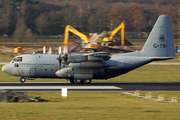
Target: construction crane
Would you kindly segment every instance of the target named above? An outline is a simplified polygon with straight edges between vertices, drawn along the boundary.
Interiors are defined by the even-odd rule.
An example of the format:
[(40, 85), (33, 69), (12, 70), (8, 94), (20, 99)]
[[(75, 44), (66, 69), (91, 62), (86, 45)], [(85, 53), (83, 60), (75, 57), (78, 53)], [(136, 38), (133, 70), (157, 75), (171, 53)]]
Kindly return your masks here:
[(65, 34), (64, 41), (64, 45), (67, 46), (68, 42), (69, 35), (69, 31), (80, 37), (83, 41), (82, 42), (82, 48), (89, 49), (98, 49), (102, 48), (101, 43), (96, 42), (90, 43), (89, 40), (86, 35), (80, 32), (71, 26), (69, 25), (68, 24), (65, 28), (65, 31), (64, 36)]
[(117, 28), (113, 30), (110, 36), (111, 37), (107, 37), (103, 38), (103, 42), (104, 44), (108, 44), (114, 42), (114, 37), (117, 32), (121, 29), (121, 45), (124, 46), (125, 42), (124, 44), (124, 39), (125, 25), (123, 21)]

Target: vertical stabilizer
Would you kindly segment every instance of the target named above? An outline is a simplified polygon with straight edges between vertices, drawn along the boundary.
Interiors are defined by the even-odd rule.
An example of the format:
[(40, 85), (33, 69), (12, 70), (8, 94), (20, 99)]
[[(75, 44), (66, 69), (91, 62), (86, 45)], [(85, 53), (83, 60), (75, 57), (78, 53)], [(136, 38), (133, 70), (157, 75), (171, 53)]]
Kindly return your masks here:
[(166, 58), (175, 58), (175, 54), (173, 38), (172, 33), (171, 22), (169, 16), (165, 15), (160, 15), (153, 28), (142, 50), (141, 51), (143, 56), (147, 56), (155, 59), (157, 58), (161, 59)]

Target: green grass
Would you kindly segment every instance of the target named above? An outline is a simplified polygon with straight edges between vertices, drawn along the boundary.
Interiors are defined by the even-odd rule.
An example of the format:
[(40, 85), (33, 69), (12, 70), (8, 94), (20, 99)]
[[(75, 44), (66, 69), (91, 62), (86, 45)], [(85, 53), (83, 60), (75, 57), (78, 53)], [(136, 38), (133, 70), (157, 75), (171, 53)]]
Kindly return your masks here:
[[(180, 76), (179, 74), (180, 66), (172, 66), (166, 65), (168, 66), (158, 65), (148, 65), (141, 67), (128, 73), (108, 80), (103, 80), (103, 82), (180, 82), (179, 78)], [(4, 73), (0, 70), (0, 82), (19, 82), (19, 78), (17, 77), (12, 76), (5, 73)], [(0, 55), (0, 62), (9, 62), (13, 59), (13, 55), (9, 54), (5, 55)], [(35, 82), (62, 82), (67, 81), (64, 79), (36, 79)], [(180, 53), (176, 53), (176, 55), (178, 58), (170, 60), (160, 61), (158, 62), (180, 62)], [(33, 82), (29, 80), (28, 80), (27, 82)], [(99, 80), (97, 81), (102, 82), (102, 80)], [(0, 68), (3, 66), (1, 64)], [(98, 80), (94, 80), (92, 81), (96, 81)]]
[[(12, 42), (12, 39), (8, 40), (11, 42), (7, 42), (7, 39), (6, 42), (2, 42), (0, 43), (7, 44), (33, 44), (31, 45), (36, 44), (53, 44), (62, 45), (64, 43), (64, 39), (62, 38), (58, 39), (36, 39), (36, 41), (22, 42)], [(70, 42), (74, 42), (81, 43), (81, 42), (80, 38), (76, 38), (74, 39), (70, 38), (69, 41)], [(1, 38), (0, 40), (2, 41)], [(28, 40), (23, 40), (26, 41)]]
[[(43, 120), (60, 120), (58, 119), (67, 120), (76, 120), (74, 119), (81, 120), (111, 120), (123, 119), (130, 120), (142, 120), (140, 119), (149, 120), (160, 120), (164, 119), (169, 120), (179, 120), (180, 116), (179, 112), (180, 108), (180, 102), (175, 103), (171, 103), (159, 102), (146, 99), (139, 98), (127, 95), (120, 92), (68, 92), (68, 99), (62, 99), (60, 93), (43, 93), (41, 92), (37, 93), (29, 92), (28, 95), (37, 95), (44, 99), (49, 100), (49, 102), (39, 103), (8, 103), (0, 102), (0, 114), (1, 112), (0, 119), (3, 120), (8, 120), (12, 119), (25, 120), (23, 119), (30, 120), (36, 120), (34, 119)], [(170, 97), (172, 93), (180, 97), (179, 92), (165, 92), (166, 95), (167, 93)], [(159, 92), (156, 94), (164, 94), (163, 92)]]
[(130, 72), (126, 74), (110, 79), (109, 81), (113, 81), (126, 82), (180, 82), (179, 78), (180, 76), (179, 72), (180, 68), (180, 66), (175, 66), (171, 65), (173, 66), (167, 65), (168, 66), (158, 65), (148, 65), (141, 67)]
[(173, 59), (160, 61), (155, 61), (158, 62), (180, 62), (180, 53), (177, 53), (175, 54), (177, 58)]
[[(97, 82), (180, 82), (179, 77), (180, 79), (180, 73), (179, 75), (180, 70), (180, 66), (178, 64), (177, 66), (173, 65), (146, 65), (142, 67), (141, 67), (130, 72), (126, 74), (113, 78), (106, 80), (93, 80), (94, 83), (94, 81)], [(0, 82), (19, 82), (19, 78), (14, 76), (9, 75), (5, 73), (0, 70)], [(35, 80), (27, 80), (27, 82), (64, 82), (67, 80), (63, 79), (41, 79), (39, 78), (34, 81)], [(0, 69), (2, 66), (1, 64), (1, 66)]]
[[(3, 65), (0, 65), (0, 82), (19, 82), (19, 78), (21, 77), (17, 77), (4, 73), (5, 72), (1, 72), (3, 71), (1, 70)], [(64, 82), (68, 80), (65, 79), (38, 79), (34, 80), (27, 80), (27, 82)]]
[[(16, 56), (18, 55), (16, 54), (6, 54), (4, 55), (0, 55), (0, 62), (9, 62)], [(159, 61), (157, 62), (180, 62), (180, 53), (176, 53), (176, 56), (177, 58), (169, 60)], [(118, 54), (116, 53), (111, 53), (111, 55)]]
[[(177, 97), (177, 99), (180, 99), (180, 92), (179, 91), (177, 92), (172, 91), (170, 92), (164, 91), (162, 92), (158, 91), (156, 92), (150, 92), (152, 96), (152, 98), (158, 99), (158, 96), (163, 94), (164, 96), (164, 100), (167, 101), (171, 101), (172, 96), (173, 97)], [(146, 96), (147, 93), (149, 93), (149, 90), (148, 92), (142, 91), (140, 91), (140, 95), (142, 96)], [(135, 93), (133, 92), (132, 92), (130, 93)], [(178, 102), (179, 102), (179, 101), (178, 100)]]
[(0, 55), (0, 62), (11, 62), (11, 61), (14, 57), (16, 55), (10, 54), (6, 54), (8, 55)]

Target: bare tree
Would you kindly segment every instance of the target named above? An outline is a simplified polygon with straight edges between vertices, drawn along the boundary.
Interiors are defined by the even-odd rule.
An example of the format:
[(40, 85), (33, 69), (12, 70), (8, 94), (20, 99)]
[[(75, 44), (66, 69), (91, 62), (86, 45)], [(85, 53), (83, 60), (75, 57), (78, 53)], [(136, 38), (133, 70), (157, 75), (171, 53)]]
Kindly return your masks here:
[(43, 30), (47, 28), (48, 22), (47, 18), (45, 13), (42, 13), (40, 16), (35, 19), (35, 23), (37, 27), (37, 29), (39, 32), (42, 37), (43, 31)]

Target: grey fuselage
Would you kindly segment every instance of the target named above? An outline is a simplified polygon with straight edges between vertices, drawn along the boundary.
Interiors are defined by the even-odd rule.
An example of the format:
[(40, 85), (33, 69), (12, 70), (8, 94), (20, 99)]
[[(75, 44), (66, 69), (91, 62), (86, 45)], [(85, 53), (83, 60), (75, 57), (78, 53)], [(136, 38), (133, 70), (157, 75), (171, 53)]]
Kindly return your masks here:
[[(30, 78), (74, 78), (75, 75), (79, 75), (83, 77), (83, 75), (91, 75), (93, 80), (94, 79), (108, 79), (128, 72), (136, 68), (148, 63), (152, 61), (149, 57), (145, 57), (137, 56), (139, 52), (136, 52), (132, 53), (128, 53), (124, 54), (112, 55), (110, 59), (108, 61), (102, 60), (104, 61), (89, 61), (78, 63), (71, 63), (68, 65), (60, 63), (56, 58), (60, 55), (56, 55), (52, 54), (53, 55), (45, 54), (27, 54), (14, 57), (16, 58), (21, 58), (22, 60), (23, 61), (18, 61), (13, 59), (10, 63), (6, 65), (6, 69), (7, 70), (3, 71), (14, 76), (18, 76)], [(61, 77), (56, 76), (55, 72), (62, 69), (64, 69), (64, 73)]]
[[(88, 53), (84, 54), (66, 55), (59, 57), (61, 55), (38, 54), (31, 54), (16, 56), (11, 62), (11, 63), (6, 65), (2, 67), (2, 71), (15, 76), (19, 76), (29, 78), (64, 78), (69, 79), (79, 80), (104, 79), (115, 77), (128, 72), (139, 67), (156, 60), (163, 60), (172, 59), (176, 58), (174, 48), (173, 36), (172, 31), (171, 22), (169, 16), (165, 15), (160, 15), (153, 28), (146, 42), (141, 51), (127, 53), (123, 54), (119, 54), (110, 56), (109, 54), (104, 52)], [(62, 64), (64, 60), (68, 62), (68, 64)]]

